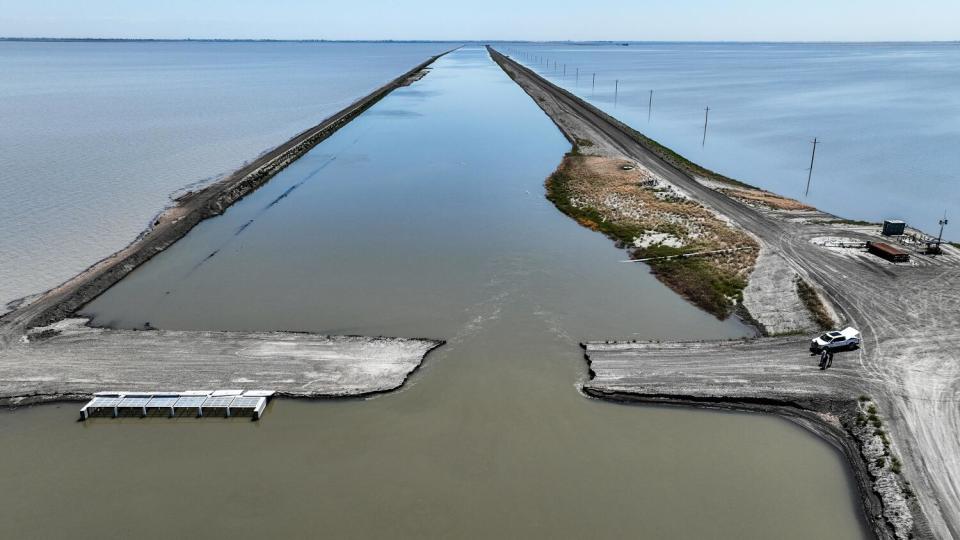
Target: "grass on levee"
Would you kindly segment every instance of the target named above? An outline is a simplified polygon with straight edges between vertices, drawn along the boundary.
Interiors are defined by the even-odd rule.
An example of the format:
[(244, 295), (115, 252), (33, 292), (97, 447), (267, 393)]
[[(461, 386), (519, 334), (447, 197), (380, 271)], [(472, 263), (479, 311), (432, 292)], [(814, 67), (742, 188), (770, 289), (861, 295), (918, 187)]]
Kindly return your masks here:
[(823, 330), (829, 330), (833, 325), (833, 320), (829, 315), (819, 296), (811, 286), (802, 279), (798, 278), (796, 283), (798, 295), (818, 326)]
[[(721, 319), (728, 317), (742, 298), (747, 283), (744, 278), (710, 263), (707, 259), (695, 257), (678, 258), (647, 261), (652, 273), (662, 282), (702, 309)], [(645, 228), (604, 217), (598, 209), (573, 203), (576, 195), (571, 188), (570, 161), (580, 157), (579, 147), (575, 146), (557, 169), (546, 181), (546, 196), (558, 209), (584, 226), (604, 234), (621, 245), (631, 245), (636, 237), (644, 235)], [(684, 254), (690, 250), (659, 245), (633, 249), (630, 255), (635, 259), (655, 257), (666, 257)]]

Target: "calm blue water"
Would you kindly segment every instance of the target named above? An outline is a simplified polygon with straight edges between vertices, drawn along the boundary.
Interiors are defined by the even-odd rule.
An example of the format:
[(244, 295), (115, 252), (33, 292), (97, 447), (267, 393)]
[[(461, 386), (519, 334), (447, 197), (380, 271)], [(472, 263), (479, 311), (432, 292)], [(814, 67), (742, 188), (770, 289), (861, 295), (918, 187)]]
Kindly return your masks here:
[(0, 42), (0, 261), (0, 304), (52, 287), (132, 241), (168, 202), (170, 194), (192, 183), (208, 180), (234, 169), (435, 54), (454, 46), (446, 44), (315, 43), (48, 43)]
[[(960, 44), (798, 44), (632, 43), (628, 45), (509, 45), (513, 56), (644, 133), (693, 160), (726, 175), (802, 200), (844, 217), (869, 220), (897, 218), (935, 234), (944, 210), (960, 219)], [(819, 138), (810, 196), (803, 199), (813, 137)], [(706, 145), (701, 146), (706, 106), (711, 107)], [(948, 227), (944, 236), (960, 240), (960, 227)], [(652, 113), (648, 116), (649, 92), (654, 89)], [(545, 57), (551, 63), (538, 63), (532, 56)], [(596, 87), (592, 89), (592, 73), (596, 73)], [(620, 84), (615, 101), (615, 80)]]

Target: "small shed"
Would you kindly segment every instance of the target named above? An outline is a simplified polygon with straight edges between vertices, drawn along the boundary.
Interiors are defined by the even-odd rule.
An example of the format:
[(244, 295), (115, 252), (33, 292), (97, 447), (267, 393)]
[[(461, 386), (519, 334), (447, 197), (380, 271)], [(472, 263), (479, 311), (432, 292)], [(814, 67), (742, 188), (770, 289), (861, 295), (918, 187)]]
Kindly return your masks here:
[(882, 234), (885, 236), (900, 236), (904, 234), (906, 225), (904, 221), (898, 220), (885, 220), (883, 223)]
[(883, 242), (877, 242), (867, 241), (867, 248), (868, 252), (885, 259), (894, 262), (909, 262), (909, 255), (908, 253)]

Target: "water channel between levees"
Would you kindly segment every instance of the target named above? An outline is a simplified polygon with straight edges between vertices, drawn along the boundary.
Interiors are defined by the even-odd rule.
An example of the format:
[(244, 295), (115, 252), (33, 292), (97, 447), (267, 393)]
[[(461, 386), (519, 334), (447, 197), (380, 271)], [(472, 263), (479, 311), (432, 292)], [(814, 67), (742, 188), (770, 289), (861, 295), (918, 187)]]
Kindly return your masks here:
[(400, 391), (366, 400), (273, 402), (262, 421), (203, 419), (104, 419), (75, 423), (77, 405), (26, 408), (0, 416), (4, 458), (0, 463), (0, 523), (19, 537), (306, 537), (341, 535), (349, 537), (614, 537), (857, 538), (864, 534), (851, 484), (840, 455), (827, 444), (786, 421), (764, 416), (612, 404), (582, 397), (575, 386), (587, 373), (577, 341), (610, 337), (648, 339), (736, 337), (750, 333), (744, 326), (701, 313), (654, 280), (642, 267), (617, 262), (624, 257), (608, 240), (561, 215), (543, 196), (543, 181), (569, 146), (549, 120), (477, 47), (443, 57), (424, 80), (395, 92), (220, 217), (209, 220), (84, 309), (101, 325), (190, 329), (268, 329), (448, 339)]

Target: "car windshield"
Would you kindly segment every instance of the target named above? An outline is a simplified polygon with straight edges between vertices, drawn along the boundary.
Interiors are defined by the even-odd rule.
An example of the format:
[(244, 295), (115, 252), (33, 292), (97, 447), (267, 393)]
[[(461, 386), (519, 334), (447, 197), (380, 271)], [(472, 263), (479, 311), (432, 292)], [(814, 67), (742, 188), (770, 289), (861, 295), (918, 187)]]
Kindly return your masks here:
[(833, 338), (832, 337), (830, 334), (826, 333), (822, 335), (818, 338), (822, 341), (829, 341)]

